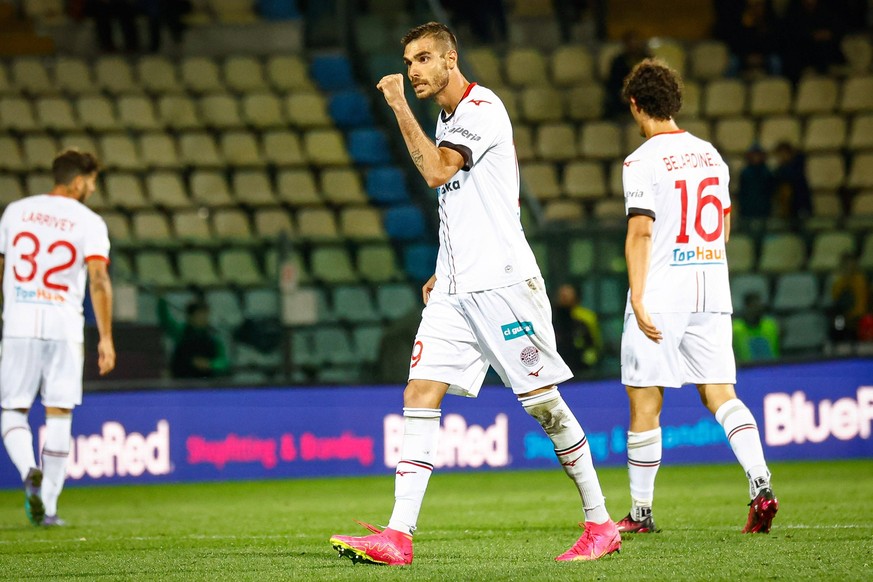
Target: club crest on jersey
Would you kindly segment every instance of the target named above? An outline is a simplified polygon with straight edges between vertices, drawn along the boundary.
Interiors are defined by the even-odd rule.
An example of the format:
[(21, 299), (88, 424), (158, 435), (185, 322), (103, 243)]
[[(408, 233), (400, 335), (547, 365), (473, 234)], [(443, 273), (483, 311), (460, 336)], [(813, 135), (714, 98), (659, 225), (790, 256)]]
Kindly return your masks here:
[(505, 341), (509, 341), (521, 337), (528, 335), (530, 336), (535, 335), (534, 329), (531, 322), (514, 322), (512, 323), (501, 326), (501, 330)]
[(520, 358), (523, 364), (527, 367), (532, 367), (536, 365), (540, 360), (540, 355), (539, 351), (536, 347), (532, 346), (528, 346), (523, 349), (520, 354)]

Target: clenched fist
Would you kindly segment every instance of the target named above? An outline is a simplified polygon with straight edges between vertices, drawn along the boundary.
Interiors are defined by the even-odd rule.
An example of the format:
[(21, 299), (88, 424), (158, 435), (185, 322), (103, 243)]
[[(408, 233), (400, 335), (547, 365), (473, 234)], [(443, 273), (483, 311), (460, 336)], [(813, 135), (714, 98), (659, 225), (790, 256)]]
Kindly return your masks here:
[(388, 104), (393, 108), (397, 104), (405, 102), (404, 89), (404, 76), (398, 73), (384, 76), (376, 86), (383, 94)]

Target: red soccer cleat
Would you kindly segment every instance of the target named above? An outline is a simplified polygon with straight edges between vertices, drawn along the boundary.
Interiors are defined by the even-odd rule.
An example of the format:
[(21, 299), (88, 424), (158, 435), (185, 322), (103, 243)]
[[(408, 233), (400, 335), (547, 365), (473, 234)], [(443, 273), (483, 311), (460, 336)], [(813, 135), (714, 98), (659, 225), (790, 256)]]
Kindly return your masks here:
[(616, 524), (620, 533), (654, 533), (658, 531), (654, 521), (652, 515), (650, 514), (640, 521), (634, 521), (630, 513), (622, 519)]
[(585, 531), (575, 544), (567, 551), (555, 558), (556, 561), (586, 561), (595, 560), (614, 552), (619, 552), (621, 547), (621, 539), (619, 531), (614, 522), (610, 520), (602, 524), (596, 524), (592, 522), (581, 524)]
[(412, 563), (413, 557), (412, 536), (387, 528), (382, 530), (372, 525), (358, 521), (360, 525), (374, 533), (370, 535), (357, 537), (351, 536), (331, 536), (330, 541), (334, 549), (338, 550), (340, 556), (349, 558), (355, 563), (359, 562), (383, 565), (407, 565)]
[(779, 508), (778, 500), (774, 495), (770, 488), (763, 488), (749, 504), (750, 507), (747, 522), (743, 529), (743, 533), (769, 533), (773, 519)]

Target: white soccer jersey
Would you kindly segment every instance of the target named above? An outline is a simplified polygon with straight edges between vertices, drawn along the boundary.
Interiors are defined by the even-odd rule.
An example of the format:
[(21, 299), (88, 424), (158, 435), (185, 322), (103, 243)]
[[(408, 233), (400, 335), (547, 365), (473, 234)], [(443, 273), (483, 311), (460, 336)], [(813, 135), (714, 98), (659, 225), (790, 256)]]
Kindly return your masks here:
[(93, 259), (108, 261), (110, 247), (107, 229), (104, 220), (83, 204), (70, 198), (52, 195), (36, 195), (9, 204), (0, 219), (0, 251), (4, 256), (3, 291), (3, 338), (29, 338), (53, 340), (83, 341), (83, 304), (87, 274), (86, 262)]
[(436, 130), (437, 146), (454, 149), (464, 157), (465, 165), (448, 182), (437, 189), (440, 221), (440, 245), (436, 268), (436, 290), (447, 293), (472, 292), (505, 287), (540, 275), (535, 258), (524, 235), (520, 220), (519, 175), (510, 119), (502, 101), (490, 90), (473, 83), (468, 88), (452, 115), (440, 113)]
[[(642, 214), (654, 217), (651, 258), (643, 301), (649, 313), (675, 312), (732, 312), (724, 234), (724, 217), (730, 210), (728, 167), (713, 145), (684, 131), (654, 135), (624, 160), (623, 179), (626, 211), (628, 215)], [(632, 312), (628, 296), (627, 313)]]

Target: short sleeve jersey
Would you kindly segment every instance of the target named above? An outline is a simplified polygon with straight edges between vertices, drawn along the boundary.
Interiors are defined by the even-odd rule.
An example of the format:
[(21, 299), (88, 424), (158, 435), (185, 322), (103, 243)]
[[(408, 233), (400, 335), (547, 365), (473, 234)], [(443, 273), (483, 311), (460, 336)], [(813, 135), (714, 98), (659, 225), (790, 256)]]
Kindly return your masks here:
[(437, 190), (440, 222), (440, 244), (436, 268), (436, 290), (449, 293), (472, 292), (509, 286), (541, 274), (525, 237), (520, 219), (519, 175), (510, 119), (502, 101), (489, 89), (473, 83), (468, 88), (452, 115), (441, 112), (436, 126), (436, 145), (458, 151), (464, 157), (464, 167)]
[[(654, 135), (624, 160), (623, 181), (627, 217), (641, 214), (653, 217), (652, 249), (643, 302), (650, 313), (677, 312), (732, 312), (724, 234), (724, 217), (730, 210), (728, 167), (713, 145), (682, 130)], [(632, 312), (628, 299), (627, 312)]]
[(0, 220), (0, 252), (4, 257), (3, 288), (3, 336), (7, 338), (27, 338), (83, 342), (83, 305), (87, 275), (86, 263), (90, 260), (109, 260), (110, 244), (104, 220), (83, 204), (73, 199), (54, 195), (36, 195), (8, 204)]

